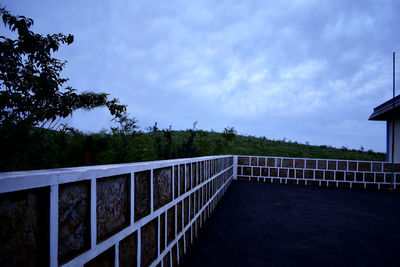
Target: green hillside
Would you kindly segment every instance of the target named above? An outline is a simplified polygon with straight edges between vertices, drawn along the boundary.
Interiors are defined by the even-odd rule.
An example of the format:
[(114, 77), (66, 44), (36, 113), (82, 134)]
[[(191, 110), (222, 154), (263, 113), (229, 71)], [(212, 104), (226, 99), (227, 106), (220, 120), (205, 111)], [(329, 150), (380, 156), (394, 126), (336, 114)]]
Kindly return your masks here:
[(386, 154), (373, 152), (372, 150), (367, 151), (344, 148), (336, 148), (324, 145), (317, 146), (302, 144), (296, 142), (276, 141), (260, 138), (242, 136), (238, 136), (234, 142), (234, 148), (233, 150), (234, 154), (257, 155), (266, 155), (288, 157), (316, 158), (337, 159), (350, 159), (378, 161), (386, 161)]
[(387, 156), (383, 153), (342, 148), (335, 148), (327, 146), (315, 146), (293, 142), (270, 140), (264, 137), (243, 136), (237, 135), (233, 128), (228, 128), (222, 133), (190, 129), (183, 131), (176, 131), (169, 129), (160, 130), (154, 129), (149, 132), (137, 131), (131, 128), (127, 131), (121, 128), (89, 135), (76, 131), (53, 131), (41, 129), (36, 129), (31, 132), (30, 136), (19, 139), (14, 143), (10, 142), (1, 142), (0, 149), (8, 152), (0, 154), (0, 171), (7, 171), (66, 167), (147, 161), (167, 159), (229, 154), (240, 155), (272, 156), (312, 158), (344, 159), (384, 161)]

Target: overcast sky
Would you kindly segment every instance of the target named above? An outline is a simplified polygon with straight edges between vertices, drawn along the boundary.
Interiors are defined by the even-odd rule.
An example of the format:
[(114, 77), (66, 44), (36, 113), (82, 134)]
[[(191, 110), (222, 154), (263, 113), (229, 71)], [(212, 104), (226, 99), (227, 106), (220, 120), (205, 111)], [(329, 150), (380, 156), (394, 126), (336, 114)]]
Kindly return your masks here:
[[(81, 91), (89, 90), (109, 93), (128, 106), (129, 113), (137, 119), (142, 130), (158, 122), (160, 128), (187, 129), (197, 120), (200, 129), (221, 131), (228, 126), (234, 127), (239, 133), (320, 145), (345, 146), (358, 149), (362, 146), (367, 149), (384, 152), (386, 148), (386, 122), (367, 121), (374, 108), (392, 97), (392, 51), (400, 52), (399, 15), (400, 1), (335, 0), (331, 1), (221, 1), (153, 1), (149, 0), (109, 1), (89, 0), (47, 1), (9, 0), (2, 3), (11, 13), (34, 18), (33, 31), (40, 33), (71, 33), (76, 37), (73, 44), (62, 48), (56, 56), (69, 62), (62, 74), (70, 79), (69, 85)], [(75, 112), (69, 124), (85, 131), (96, 131), (109, 127), (111, 117), (104, 108), (87, 112)]]

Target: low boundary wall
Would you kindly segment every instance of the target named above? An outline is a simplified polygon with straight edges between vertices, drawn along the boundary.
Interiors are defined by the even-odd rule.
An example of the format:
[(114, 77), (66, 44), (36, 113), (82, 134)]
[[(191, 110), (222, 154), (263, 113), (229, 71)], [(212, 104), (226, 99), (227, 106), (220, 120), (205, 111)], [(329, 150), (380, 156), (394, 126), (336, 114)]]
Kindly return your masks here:
[(192, 242), (198, 230), (209, 216), (230, 184), (236, 171), (233, 156), (214, 156), (208, 157), (139, 163), (5, 173), (0, 173), (0, 266), (96, 266), (100, 263), (104, 266), (176, 266)]
[[(383, 190), (388, 189), (391, 183), (392, 163), (349, 160), (317, 159), (256, 156), (233, 156), (229, 155), (162, 161), (31, 171), (0, 173), (0, 266), (109, 266), (177, 266), (196, 236), (198, 231), (228, 188), (233, 179), (260, 182)], [(400, 192), (400, 164), (396, 163), (395, 169), (394, 189)]]
[[(237, 163), (237, 180), (290, 184), (352, 188), (369, 189), (387, 189), (391, 186), (392, 164), (387, 162), (361, 161), (351, 160), (318, 159), (275, 157), (235, 156)], [(400, 163), (396, 163), (395, 168), (394, 189), (399, 192), (400, 186)]]

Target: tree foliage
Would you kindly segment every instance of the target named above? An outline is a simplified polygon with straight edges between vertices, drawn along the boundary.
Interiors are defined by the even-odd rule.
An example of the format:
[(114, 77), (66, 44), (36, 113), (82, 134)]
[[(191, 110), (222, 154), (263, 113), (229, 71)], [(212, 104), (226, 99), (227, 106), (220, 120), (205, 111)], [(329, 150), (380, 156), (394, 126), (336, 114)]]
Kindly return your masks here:
[(67, 62), (53, 57), (53, 53), (57, 51), (63, 45), (73, 44), (74, 36), (60, 33), (43, 35), (32, 32), (30, 29), (34, 23), (32, 19), (21, 16), (14, 16), (3, 7), (0, 7), (0, 11), (5, 30), (9, 32), (8, 36), (17, 36), (13, 39), (2, 34), (0, 38), (0, 152), (0, 169), (4, 171), (80, 165), (82, 161), (80, 157), (71, 157), (66, 155), (83, 155), (83, 148), (81, 142), (82, 134), (73, 132), (67, 133), (68, 128), (63, 127), (62, 131), (49, 131), (49, 129), (57, 129), (60, 125), (60, 119), (68, 117), (77, 109), (90, 109), (103, 106), (108, 108), (114, 119), (121, 118), (126, 111), (126, 106), (120, 104), (117, 98), (110, 99), (106, 93), (96, 93), (88, 91), (81, 93), (69, 86), (65, 85), (68, 80), (60, 75)]
[(228, 127), (224, 128), (224, 130), (222, 134), (223, 137), (227, 142), (232, 141), (235, 137), (237, 133), (235, 129), (233, 128), (235, 127)]
[(136, 129), (138, 128), (136, 124), (138, 122), (134, 118), (130, 118), (128, 114), (124, 112), (124, 114), (116, 119), (117, 123), (118, 123), (118, 127), (111, 127), (111, 132), (114, 138), (115, 142), (115, 146), (117, 149), (117, 162), (126, 162), (129, 151), (132, 147), (132, 142), (130, 137), (135, 134)]
[(60, 73), (65, 66), (66, 62), (52, 57), (52, 53), (57, 51), (62, 44), (71, 45), (74, 39), (73, 35), (65, 35), (61, 33), (44, 35), (36, 34), (30, 30), (34, 22), (31, 18), (11, 15), (6, 9), (0, 8), (4, 25), (9, 30), (18, 34), (17, 39), (11, 39), (0, 35), (0, 127), (12, 127), (24, 125), (28, 128), (47, 125), (50, 129), (61, 118), (71, 115), (73, 111), (81, 108), (90, 109), (106, 105), (112, 115), (118, 117), (126, 110), (126, 106), (120, 105), (118, 99), (108, 99), (108, 95), (104, 93), (95, 93), (91, 92), (77, 93), (77, 90), (69, 86), (62, 88), (69, 79), (61, 77)]
[[(37, 145), (22, 144), (18, 143), (14, 145), (23, 152), (18, 155), (9, 151), (0, 153), (0, 171), (22, 170), (79, 166), (88, 164), (86, 157), (90, 150), (91, 165), (107, 164), (156, 160), (202, 156), (231, 154), (238, 155), (270, 156), (322, 158), (328, 158), (360, 160), (372, 160), (381, 161), (385, 160), (385, 154), (368, 151), (345, 149), (338, 149), (327, 146), (313, 146), (296, 143), (270, 140), (264, 137), (260, 138), (249, 136), (236, 135), (231, 141), (227, 142), (222, 133), (197, 130), (192, 132), (193, 128), (183, 131), (172, 130), (172, 128), (162, 129), (156, 132), (151, 131), (146, 133), (137, 130), (133, 119), (128, 118), (117, 127), (90, 135), (85, 134), (75, 130), (57, 131), (38, 128), (34, 128), (29, 137), (29, 142)], [(91, 140), (91, 146), (88, 151), (88, 140)], [(45, 135), (45, 142), (42, 141)], [(0, 141), (0, 146), (4, 145)]]

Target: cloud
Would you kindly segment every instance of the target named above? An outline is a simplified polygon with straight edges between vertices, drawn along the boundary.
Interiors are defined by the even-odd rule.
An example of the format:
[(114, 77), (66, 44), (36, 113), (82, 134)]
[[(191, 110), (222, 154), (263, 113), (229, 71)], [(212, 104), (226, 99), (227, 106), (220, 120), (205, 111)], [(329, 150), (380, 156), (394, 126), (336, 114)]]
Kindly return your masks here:
[[(396, 12), (400, 7), (399, 1), (283, 1), (172, 1), (115, 1), (111, 3), (94, 1), (40, 2), (22, 0), (5, 3), (12, 12), (35, 18), (35, 30), (43, 33), (54, 32), (74, 33), (76, 40), (72, 46), (62, 49), (58, 55), (69, 60), (65, 73), (73, 87), (84, 90), (105, 91), (129, 105), (129, 110), (139, 121), (143, 129), (157, 121), (162, 127), (172, 125), (178, 129), (186, 129), (197, 119), (201, 128), (220, 130), (229, 125), (241, 132), (274, 138), (287, 138), (311, 143), (345, 145), (359, 148), (361, 139), (365, 148), (370, 147), (381, 151), (385, 150), (384, 125), (367, 120), (374, 107), (391, 97), (391, 53), (395, 50), (400, 51), (400, 35), (396, 34), (400, 19)], [(71, 120), (78, 128), (87, 125), (88, 117), (78, 114)], [(105, 115), (97, 110), (92, 120), (102, 116), (100, 125), (104, 125)]]

